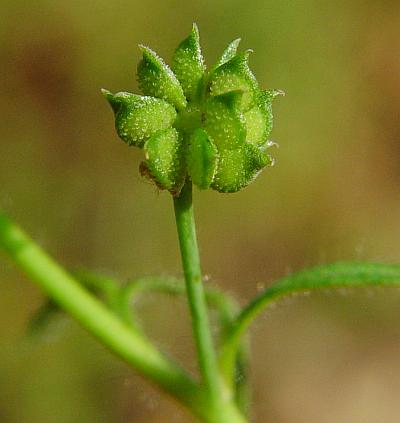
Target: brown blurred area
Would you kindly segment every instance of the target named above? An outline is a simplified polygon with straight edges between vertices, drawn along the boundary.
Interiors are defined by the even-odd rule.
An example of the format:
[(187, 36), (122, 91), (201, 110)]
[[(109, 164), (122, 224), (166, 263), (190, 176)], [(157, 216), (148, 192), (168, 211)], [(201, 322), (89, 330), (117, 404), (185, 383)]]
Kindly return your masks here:
[[(276, 101), (273, 139), (281, 146), (274, 151), (277, 166), (264, 172), (252, 186), (237, 194), (197, 193), (195, 199), (203, 268), (212, 282), (232, 293), (243, 304), (276, 278), (303, 267), (340, 260), (400, 262), (400, 2), (394, 1), (226, 1), (179, 2), (175, 1), (44, 1), (28, 2), (3, 0), (0, 30), (1, 95), (0, 182), (0, 204), (49, 251), (68, 267), (86, 267), (125, 279), (135, 276), (157, 274), (180, 275), (180, 264), (170, 195), (158, 192), (138, 175), (141, 152), (126, 147), (114, 133), (112, 112), (100, 94), (100, 89), (136, 91), (135, 68), (139, 60), (138, 42), (151, 46), (168, 61), (178, 42), (186, 36), (194, 20), (198, 23), (207, 64), (212, 64), (229, 41), (241, 35), (243, 48), (254, 48), (251, 66), (263, 88), (284, 88), (287, 96)], [(392, 289), (323, 294), (293, 298), (266, 312), (252, 328), (252, 367), (254, 422), (293, 423), (394, 423), (400, 421), (400, 291)], [(42, 338), (33, 342), (25, 338), (27, 323), (44, 298), (41, 292), (5, 258), (0, 256), (0, 423), (137, 422), (192, 422), (189, 416), (101, 347), (78, 326), (66, 318), (57, 319)], [(137, 306), (149, 334), (165, 350), (196, 371), (185, 303), (156, 296), (143, 298)]]

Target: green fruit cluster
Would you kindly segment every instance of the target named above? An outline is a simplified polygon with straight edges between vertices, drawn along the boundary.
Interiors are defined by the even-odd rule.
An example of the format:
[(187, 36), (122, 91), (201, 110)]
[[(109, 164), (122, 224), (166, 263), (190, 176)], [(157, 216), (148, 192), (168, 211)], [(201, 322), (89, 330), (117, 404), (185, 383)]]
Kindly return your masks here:
[(175, 50), (171, 68), (148, 47), (140, 46), (143, 56), (137, 68), (138, 82), (144, 96), (123, 92), (113, 94), (105, 89), (101, 91), (114, 109), (116, 130), (120, 138), (128, 144), (142, 148), (146, 159), (140, 165), (140, 172), (153, 180), (160, 189), (167, 190), (177, 196), (188, 176), (201, 190), (211, 188), (221, 192), (235, 192), (248, 185), (264, 167), (274, 162), (267, 152), (272, 143), (268, 141), (272, 126), (272, 100), (283, 91), (275, 90), (261, 90), (248, 65), (249, 51), (237, 53), (239, 40), (234, 40), (225, 50), (215, 66), (207, 71), (201, 51), (197, 27), (194, 23), (191, 33)]

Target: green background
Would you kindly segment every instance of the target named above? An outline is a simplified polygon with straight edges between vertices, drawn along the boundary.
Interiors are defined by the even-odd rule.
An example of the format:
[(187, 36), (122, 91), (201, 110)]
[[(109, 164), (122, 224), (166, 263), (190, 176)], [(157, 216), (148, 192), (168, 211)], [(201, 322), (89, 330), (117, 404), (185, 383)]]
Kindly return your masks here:
[[(400, 5), (399, 1), (236, 1), (57, 1), (2, 1), (0, 33), (1, 92), (0, 204), (50, 252), (68, 267), (87, 267), (122, 278), (154, 274), (180, 275), (180, 265), (171, 199), (138, 176), (142, 151), (125, 146), (115, 135), (112, 112), (100, 94), (100, 89), (136, 91), (135, 68), (140, 58), (137, 43), (151, 46), (168, 62), (176, 45), (189, 33), (193, 20), (198, 23), (206, 62), (211, 66), (227, 43), (241, 35), (243, 48), (253, 48), (250, 64), (262, 87), (285, 89), (286, 97), (275, 100), (275, 127), (271, 138), (281, 146), (273, 152), (278, 164), (267, 170), (250, 186), (236, 195), (196, 191), (195, 199), (203, 268), (210, 280), (245, 302), (276, 278), (303, 267), (340, 260), (400, 262), (400, 54)], [(254, 402), (254, 421), (281, 423), (395, 423), (400, 416), (400, 291), (380, 289), (296, 297), (265, 313), (252, 330)], [(191, 422), (191, 418), (173, 402), (166, 399), (66, 318), (56, 319), (45, 334), (34, 340), (25, 337), (27, 324), (44, 297), (5, 257), (0, 257), (0, 423)], [(138, 305), (144, 326), (162, 349), (184, 361), (189, 369), (196, 371), (185, 303), (156, 296), (143, 298)]]

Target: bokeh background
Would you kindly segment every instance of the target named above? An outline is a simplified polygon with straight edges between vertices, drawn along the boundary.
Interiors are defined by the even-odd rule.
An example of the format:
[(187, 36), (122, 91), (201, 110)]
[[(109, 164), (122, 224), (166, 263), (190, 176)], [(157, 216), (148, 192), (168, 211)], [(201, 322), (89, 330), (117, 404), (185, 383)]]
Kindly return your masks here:
[[(285, 89), (287, 96), (276, 101), (273, 139), (281, 145), (274, 153), (278, 164), (261, 175), (254, 184), (238, 194), (196, 193), (195, 198), (203, 267), (210, 280), (244, 303), (279, 276), (304, 267), (339, 260), (367, 260), (387, 263), (400, 262), (400, 2), (392, 0), (315, 1), (271, 1), (203, 0), (192, 2), (146, 0), (46, 1), (1, 0), (0, 51), (1, 75), (0, 204), (66, 267), (88, 267), (125, 280), (134, 276), (156, 274), (181, 275), (170, 195), (158, 192), (137, 174), (141, 151), (127, 148), (115, 135), (111, 110), (99, 93), (100, 88), (136, 91), (135, 68), (140, 58), (137, 43), (149, 45), (168, 61), (177, 43), (187, 35), (194, 20), (199, 24), (205, 58), (211, 65), (228, 42), (241, 35), (243, 48), (254, 48), (250, 63), (262, 87)], [(265, 313), (252, 328), (254, 421), (281, 423), (355, 423), (398, 422), (400, 417), (400, 291), (387, 289), (314, 295), (294, 298)], [(38, 340), (25, 338), (27, 323), (43, 300), (43, 294), (4, 257), (0, 257), (0, 423), (193, 422), (173, 401), (166, 399), (67, 318), (58, 318)], [(147, 333), (194, 372), (193, 351), (185, 303), (154, 296), (141, 299), (138, 305)]]

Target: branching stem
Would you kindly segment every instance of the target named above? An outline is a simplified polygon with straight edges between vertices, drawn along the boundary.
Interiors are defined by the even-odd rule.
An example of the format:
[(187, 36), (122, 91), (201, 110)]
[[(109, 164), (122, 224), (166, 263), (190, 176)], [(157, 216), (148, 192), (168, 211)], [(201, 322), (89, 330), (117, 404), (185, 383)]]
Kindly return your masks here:
[(347, 262), (339, 262), (307, 269), (287, 276), (278, 281), (255, 298), (238, 314), (226, 336), (220, 357), (220, 365), (226, 378), (230, 379), (234, 373), (234, 365), (242, 337), (259, 313), (266, 309), (268, 305), (282, 297), (308, 291), (313, 291), (376, 287), (400, 287), (400, 265), (394, 264), (361, 263)]
[(202, 396), (201, 392), (197, 385), (178, 365), (167, 359), (144, 337), (130, 328), (112, 313), (51, 258), (46, 253), (0, 210), (0, 245), (26, 274), (33, 280), (45, 291), (47, 295), (77, 320), (92, 334), (98, 338), (101, 342), (116, 354), (132, 365), (145, 376), (184, 403), (193, 408), (194, 402), (199, 402), (198, 398)]
[[(176, 216), (189, 301), (193, 319), (194, 334), (199, 355), (200, 368), (204, 384), (200, 385), (195, 381), (177, 364), (160, 353), (145, 336), (130, 326), (110, 310), (50, 257), (28, 236), (0, 210), (0, 246), (28, 276), (40, 286), (49, 297), (113, 352), (131, 365), (149, 380), (153, 382), (183, 404), (205, 423), (247, 423), (231, 397), (225, 395), (224, 387), (220, 378), (208, 320), (207, 311), (200, 270), (200, 266), (195, 233), (191, 197), (191, 185), (187, 184), (182, 195), (175, 200)], [(112, 289), (106, 291), (113, 297)]]

